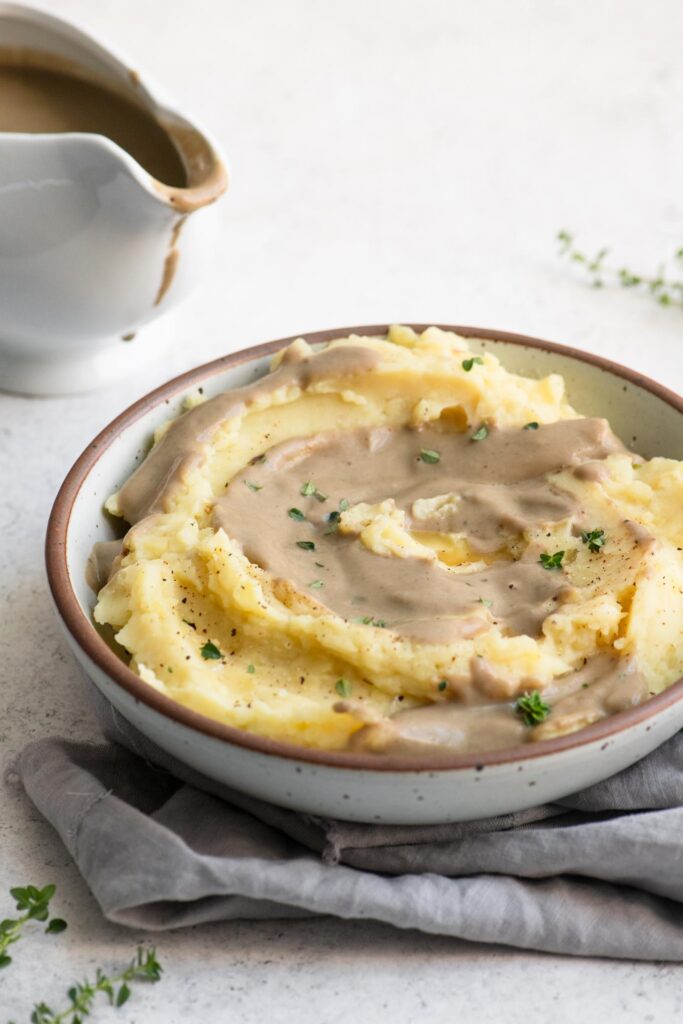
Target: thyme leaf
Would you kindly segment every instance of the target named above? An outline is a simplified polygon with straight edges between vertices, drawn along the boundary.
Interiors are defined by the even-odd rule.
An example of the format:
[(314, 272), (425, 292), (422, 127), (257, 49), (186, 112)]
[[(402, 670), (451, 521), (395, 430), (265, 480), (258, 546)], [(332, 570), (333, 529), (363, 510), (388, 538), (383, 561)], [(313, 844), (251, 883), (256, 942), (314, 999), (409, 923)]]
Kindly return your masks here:
[(582, 542), (587, 545), (590, 552), (597, 553), (604, 547), (607, 538), (603, 529), (593, 529), (595, 530), (583, 532), (581, 535)]
[(57, 934), (67, 929), (67, 922), (60, 918), (49, 919), (50, 909), (50, 902), (56, 890), (56, 885), (50, 884), (42, 888), (31, 885), (9, 889), (10, 894), (15, 903), (17, 911), (25, 912), (16, 918), (7, 918), (0, 921), (0, 968), (7, 967), (12, 962), (12, 958), (7, 951), (9, 947), (19, 941), (27, 924), (32, 921), (48, 922), (45, 928), (46, 934)]
[(208, 660), (220, 660), (223, 656), (218, 647), (212, 641), (207, 641), (200, 650), (200, 653), (203, 659)]
[(514, 705), (516, 713), (522, 717), (524, 724), (530, 727), (541, 723), (546, 720), (551, 710), (550, 706), (544, 702), (540, 693), (537, 689), (523, 695), (518, 698)]
[(544, 569), (550, 570), (561, 569), (565, 551), (561, 550), (551, 554), (544, 552), (540, 554), (539, 560)]

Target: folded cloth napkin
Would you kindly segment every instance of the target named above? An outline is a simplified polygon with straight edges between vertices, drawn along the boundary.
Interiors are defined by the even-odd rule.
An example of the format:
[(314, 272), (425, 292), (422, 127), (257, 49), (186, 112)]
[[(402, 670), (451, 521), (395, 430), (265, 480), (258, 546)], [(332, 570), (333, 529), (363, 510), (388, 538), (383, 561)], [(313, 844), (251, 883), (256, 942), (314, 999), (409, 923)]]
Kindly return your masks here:
[(90, 746), (52, 738), (29, 744), (12, 765), (33, 802), (57, 830), (107, 918), (129, 926), (157, 930), (222, 919), (298, 917), (325, 914), (348, 918), (373, 918), (398, 926), (469, 939), (568, 954), (683, 961), (683, 732), (631, 768), (560, 803), (483, 821), (414, 827), (365, 825), (324, 819), (275, 807), (222, 786), (182, 765), (151, 743), (98, 697), (98, 712), (108, 743)]

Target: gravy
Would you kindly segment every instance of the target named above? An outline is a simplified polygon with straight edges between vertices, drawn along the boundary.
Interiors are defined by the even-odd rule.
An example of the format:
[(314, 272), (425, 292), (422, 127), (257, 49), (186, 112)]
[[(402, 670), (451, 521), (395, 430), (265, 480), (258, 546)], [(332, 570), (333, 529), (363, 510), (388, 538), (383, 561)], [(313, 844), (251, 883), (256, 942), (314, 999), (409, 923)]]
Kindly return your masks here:
[[(215, 505), (214, 524), (241, 543), (247, 557), (276, 577), (290, 581), (331, 610), (347, 619), (369, 617), (383, 622), (395, 632), (424, 642), (445, 643), (484, 631), (493, 619), (513, 635), (539, 636), (543, 621), (571, 591), (565, 572), (549, 572), (539, 563), (537, 551), (517, 561), (499, 560), (485, 568), (461, 574), (447, 571), (439, 562), (416, 558), (383, 557), (368, 550), (357, 538), (330, 529), (330, 515), (341, 503), (376, 502), (391, 498), (406, 512), (409, 527), (445, 533), (461, 531), (474, 551), (497, 551), (505, 538), (519, 537), (530, 525), (567, 518), (578, 509), (572, 496), (557, 489), (546, 475), (587, 460), (601, 459), (622, 447), (604, 419), (574, 419), (543, 425), (534, 431), (490, 429), (486, 442), (478, 445), (469, 434), (444, 434), (430, 428), (360, 429), (341, 434), (330, 433), (288, 442), (269, 450), (265, 461), (236, 475)], [(418, 500), (455, 492), (459, 499), (453, 511), (416, 520), (415, 509)], [(300, 496), (303, 482), (313, 480), (326, 501)], [(422, 450), (439, 452), (438, 464), (426, 464), (419, 455)], [(287, 510), (305, 509), (305, 520), (292, 519)]]
[(151, 113), (116, 92), (88, 79), (61, 70), (44, 68), (26, 63), (4, 63), (0, 54), (0, 132), (39, 134), (85, 133), (105, 136), (120, 146), (157, 180), (168, 186), (183, 188), (188, 184), (187, 174), (181, 157), (168, 133)]
[[(545, 739), (557, 734), (582, 728), (610, 715), (642, 703), (649, 697), (647, 682), (631, 659), (620, 660), (608, 654), (597, 654), (579, 669), (557, 678), (542, 694), (551, 706), (550, 716), (544, 724), (528, 727), (515, 713), (512, 704), (487, 702), (485, 691), (478, 683), (475, 672), (467, 683), (469, 691), (467, 701), (441, 701), (404, 711), (364, 726), (351, 737), (349, 748), (358, 751), (399, 755), (450, 755), (509, 749), (525, 742)], [(355, 710), (350, 702), (338, 702), (337, 711)], [(535, 682), (529, 679), (529, 689), (533, 688)]]

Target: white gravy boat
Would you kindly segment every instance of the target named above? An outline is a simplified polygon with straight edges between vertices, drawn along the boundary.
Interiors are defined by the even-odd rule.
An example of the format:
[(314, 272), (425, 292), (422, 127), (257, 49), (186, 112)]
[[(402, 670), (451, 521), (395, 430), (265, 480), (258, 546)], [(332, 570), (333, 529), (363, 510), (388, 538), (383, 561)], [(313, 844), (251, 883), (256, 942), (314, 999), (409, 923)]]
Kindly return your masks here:
[(168, 107), (130, 67), (74, 26), (41, 11), (18, 4), (0, 3), (0, 52), (29, 52), (56, 69), (73, 68), (152, 113), (178, 150), (187, 178), (187, 187), (173, 187), (156, 180), (129, 153), (104, 135), (69, 132), (53, 134), (0, 133), (0, 389), (36, 394), (53, 394), (89, 390), (135, 372), (137, 365), (150, 359), (145, 337), (129, 344), (137, 329), (182, 299), (205, 273), (218, 221), (211, 204), (227, 189), (226, 166), (208, 136)]

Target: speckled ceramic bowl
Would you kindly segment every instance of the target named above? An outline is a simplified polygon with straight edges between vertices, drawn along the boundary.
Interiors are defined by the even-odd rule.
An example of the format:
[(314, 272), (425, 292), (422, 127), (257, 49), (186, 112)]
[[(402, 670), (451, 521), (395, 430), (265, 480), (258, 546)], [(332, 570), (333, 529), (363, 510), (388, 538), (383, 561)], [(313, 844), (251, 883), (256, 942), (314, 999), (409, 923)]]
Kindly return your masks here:
[[(221, 358), (170, 381), (127, 409), (89, 445), (68, 474), (54, 504), (47, 531), (46, 554), (50, 588), (71, 649), (98, 690), (130, 723), (171, 755), (214, 780), (283, 806), (353, 821), (419, 824), (471, 819), (509, 812), (565, 796), (631, 765), (683, 727), (683, 679), (647, 702), (573, 734), (504, 751), (434, 760), (310, 750), (253, 735), (211, 720), (178, 704), (144, 683), (107, 645), (92, 623), (94, 597), (85, 580), (86, 562), (93, 542), (113, 536), (112, 527), (102, 511), (103, 501), (121, 485), (142, 458), (154, 428), (181, 411), (184, 394), (201, 384), (208, 396), (250, 381), (267, 370), (270, 355), (293, 339), (282, 339)], [(614, 363), (566, 347), (508, 333), (458, 326), (445, 328), (471, 338), (473, 351), (493, 350), (509, 370), (537, 378), (556, 371), (565, 377), (570, 402), (583, 414), (606, 416), (625, 443), (648, 458), (659, 454), (683, 460), (683, 400), (660, 385)], [(319, 343), (352, 333), (381, 335), (388, 328), (382, 325), (339, 329), (306, 335), (308, 342)]]

